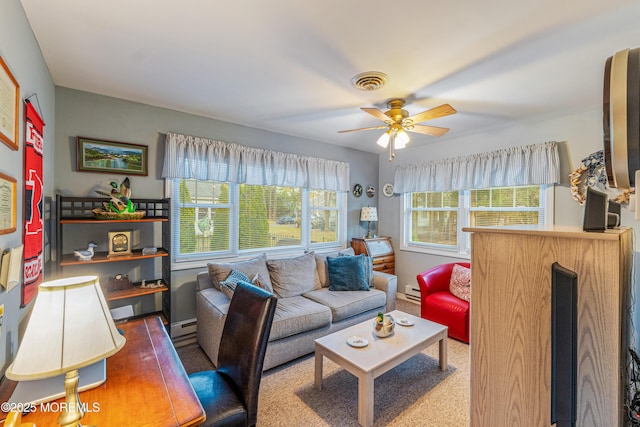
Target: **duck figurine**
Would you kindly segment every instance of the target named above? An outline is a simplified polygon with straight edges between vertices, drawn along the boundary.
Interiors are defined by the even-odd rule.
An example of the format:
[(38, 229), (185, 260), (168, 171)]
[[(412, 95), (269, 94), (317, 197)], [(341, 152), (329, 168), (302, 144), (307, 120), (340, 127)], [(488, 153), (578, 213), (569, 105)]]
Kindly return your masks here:
[(98, 246), (92, 242), (89, 242), (87, 250), (75, 250), (73, 253), (76, 259), (80, 261), (88, 261), (92, 259), (94, 255), (94, 249)]
[(107, 193), (102, 191), (96, 190), (98, 194), (110, 197), (110, 201), (102, 203), (106, 212), (107, 211), (118, 213), (130, 213), (136, 211), (136, 207), (131, 200), (131, 190), (130, 181), (127, 176), (119, 185), (114, 180), (108, 183), (111, 187), (111, 192)]

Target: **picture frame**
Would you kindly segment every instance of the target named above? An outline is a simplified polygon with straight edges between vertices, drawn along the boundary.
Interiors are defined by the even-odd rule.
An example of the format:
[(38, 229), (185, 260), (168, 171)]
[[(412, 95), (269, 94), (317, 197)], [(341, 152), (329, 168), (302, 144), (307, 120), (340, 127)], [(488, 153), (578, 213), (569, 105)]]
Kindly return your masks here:
[(0, 235), (4, 234), (8, 234), (16, 231), (17, 217), (17, 180), (5, 174), (0, 173)]
[(368, 185), (366, 189), (366, 193), (367, 197), (371, 198), (375, 196), (376, 190), (375, 186), (371, 185)]
[(352, 192), (355, 197), (359, 197), (361, 196), (363, 192), (363, 188), (361, 184), (357, 184), (357, 182), (353, 187), (353, 188)]
[(116, 174), (139, 175), (148, 176), (148, 146), (144, 145), (113, 141), (101, 140), (78, 136), (76, 139), (76, 157), (77, 171)]
[(118, 256), (128, 256), (132, 255), (131, 238), (132, 230), (125, 230), (123, 231), (108, 231), (108, 251), (107, 258)]
[(20, 95), (20, 86), (12, 74), (1, 56), (0, 57), (0, 87), (6, 89), (0, 91), (0, 140), (15, 152), (19, 147), (19, 117)]

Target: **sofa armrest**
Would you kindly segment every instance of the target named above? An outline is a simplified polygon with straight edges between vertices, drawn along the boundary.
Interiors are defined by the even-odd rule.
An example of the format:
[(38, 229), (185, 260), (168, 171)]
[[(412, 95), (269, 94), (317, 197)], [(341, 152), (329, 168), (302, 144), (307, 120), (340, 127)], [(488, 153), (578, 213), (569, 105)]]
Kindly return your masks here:
[(214, 287), (210, 276), (208, 271), (202, 271), (197, 274), (197, 280), (196, 291), (201, 291), (205, 289)]
[(196, 293), (197, 340), (201, 347), (216, 367), (221, 337), (229, 306), (230, 300), (225, 294), (213, 287), (210, 287), (197, 292)]
[(373, 288), (384, 291), (386, 294), (386, 312), (392, 311), (396, 309), (397, 278), (397, 276), (377, 271), (373, 271)]

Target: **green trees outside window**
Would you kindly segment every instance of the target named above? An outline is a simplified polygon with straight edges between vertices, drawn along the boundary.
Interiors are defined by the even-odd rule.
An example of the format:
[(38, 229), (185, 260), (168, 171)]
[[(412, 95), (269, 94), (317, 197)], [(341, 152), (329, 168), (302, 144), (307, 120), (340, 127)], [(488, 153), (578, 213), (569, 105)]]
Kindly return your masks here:
[(177, 179), (172, 182), (174, 195), (173, 200), (179, 202), (172, 208), (178, 210), (179, 225), (174, 226), (174, 241), (179, 242), (178, 256), (230, 253), (263, 249), (267, 250), (290, 246), (300, 246), (307, 247), (314, 244), (338, 244), (341, 202), (336, 191), (311, 191), (300, 188), (225, 183), (187, 179)]

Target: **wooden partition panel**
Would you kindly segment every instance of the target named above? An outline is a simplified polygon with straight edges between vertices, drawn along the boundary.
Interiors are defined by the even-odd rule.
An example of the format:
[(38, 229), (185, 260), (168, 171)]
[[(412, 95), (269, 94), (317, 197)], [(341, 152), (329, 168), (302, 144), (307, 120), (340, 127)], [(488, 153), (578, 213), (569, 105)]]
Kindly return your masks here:
[(530, 230), (469, 228), (463, 230), (472, 232), (472, 256), (471, 337), (471, 401), (470, 412), (471, 426), (550, 426), (551, 366), (551, 266), (554, 261), (578, 274), (578, 329), (577, 426), (617, 426), (623, 424), (623, 398), (626, 363), (627, 321), (625, 313), (629, 305), (632, 255), (632, 230), (619, 230), (602, 233), (586, 233), (576, 228), (557, 228), (545, 230)]

